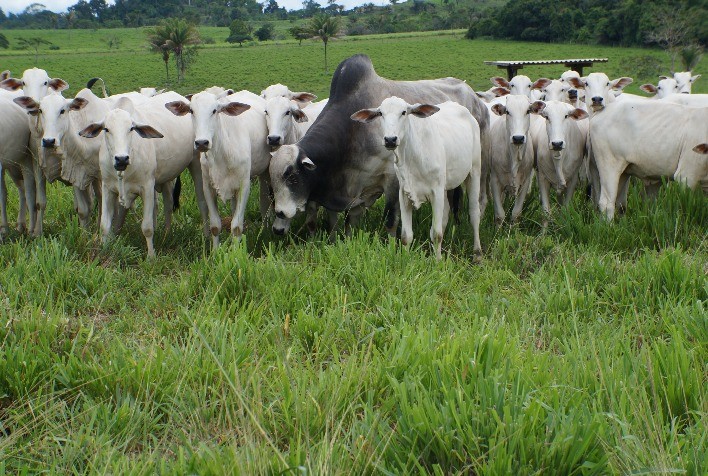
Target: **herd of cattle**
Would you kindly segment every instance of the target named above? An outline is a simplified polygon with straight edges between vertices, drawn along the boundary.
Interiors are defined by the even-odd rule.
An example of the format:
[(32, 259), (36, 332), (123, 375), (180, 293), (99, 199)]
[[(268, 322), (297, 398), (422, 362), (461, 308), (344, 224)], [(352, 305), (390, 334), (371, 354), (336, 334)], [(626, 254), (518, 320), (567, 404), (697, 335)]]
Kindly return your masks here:
[(217, 208), (217, 197), (231, 205), (231, 234), (237, 238), (243, 233), (245, 210), (253, 177), (260, 180), (259, 210), (264, 218), (274, 205), (273, 232), (284, 235), (297, 212), (305, 212), (307, 228), (314, 231), (319, 206), (328, 210), (330, 232), (336, 228), (338, 212), (346, 212), (345, 228), (348, 234), (366, 208), (384, 194), (386, 228), (394, 237), (400, 215), (403, 244), (412, 241), (412, 210), (429, 201), (434, 212), (430, 234), (438, 259), (449, 211), (460, 203), (460, 189), (467, 191), (475, 252), (480, 253), (479, 224), (491, 191), (497, 224), (503, 223), (505, 194), (514, 198), (511, 221), (518, 219), (535, 175), (545, 216), (551, 213), (549, 194), (552, 186), (568, 204), (580, 180), (588, 180), (596, 203), (610, 221), (617, 207), (625, 208), (629, 176), (641, 178), (650, 197), (666, 177), (708, 193), (708, 95), (688, 94), (697, 76), (680, 72), (641, 88), (656, 97), (636, 96), (621, 92), (632, 78), (609, 79), (603, 72), (582, 77), (569, 70), (560, 79), (492, 78), (495, 87), (477, 94), (463, 81), (452, 78), (416, 81), (393, 81), (378, 76), (367, 56), (357, 55), (342, 61), (333, 75), (329, 99), (316, 102), (313, 93), (295, 92), (280, 84), (268, 87), (260, 94), (214, 87), (190, 96), (150, 89), (98, 98), (88, 87), (72, 98), (62, 97), (68, 83), (34, 67), (17, 79), (5, 72), (0, 83), (0, 181), (1, 233), (8, 231), (6, 172), (19, 189), (18, 229), (40, 236), (46, 204), (46, 182), (58, 180), (73, 187), (75, 208), (82, 226), (89, 227), (94, 200), (100, 202), (100, 224), (103, 241), (121, 227), (127, 211), (139, 195), (143, 203), (142, 230), (152, 257), (157, 194), (162, 193), (167, 229), (180, 191), (179, 176), (186, 168), (192, 176), (205, 234), (218, 247), (222, 221)]

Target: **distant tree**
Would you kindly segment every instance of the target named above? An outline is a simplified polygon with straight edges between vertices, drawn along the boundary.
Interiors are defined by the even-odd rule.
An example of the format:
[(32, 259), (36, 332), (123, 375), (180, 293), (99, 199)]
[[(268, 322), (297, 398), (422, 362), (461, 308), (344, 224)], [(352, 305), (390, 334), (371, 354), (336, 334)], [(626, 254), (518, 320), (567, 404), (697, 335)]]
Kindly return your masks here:
[(227, 42), (232, 43), (238, 43), (242, 48), (242, 42), (252, 40), (252, 29), (250, 25), (242, 20), (236, 19), (231, 22), (229, 27), (230, 31), (230, 36), (226, 40)]
[(4, 34), (0, 33), (0, 48), (5, 49), (7, 49), (9, 46), (9, 42)]
[(0, 23), (4, 22), (7, 18), (7, 17), (1, 7), (0, 9)]
[(38, 3), (32, 3), (28, 6), (27, 6), (23, 12), (23, 14), (30, 15), (34, 15), (43, 11), (46, 10), (46, 6), (44, 4)]
[(276, 0), (268, 0), (267, 5), (266, 3), (263, 12), (265, 14), (277, 14), (280, 10), (280, 8)]
[(193, 59), (195, 52), (194, 46), (200, 43), (200, 39), (198, 31), (194, 25), (181, 18), (170, 18), (162, 22), (157, 26), (147, 30), (147, 40), (152, 50), (163, 54), (163, 60), (167, 64), (169, 60), (169, 52), (174, 56), (177, 70), (177, 82), (183, 79), (190, 62)]
[(307, 28), (300, 26), (294, 26), (288, 29), (289, 34), (299, 41), (300, 46), (303, 40), (311, 38), (312, 36)]
[(260, 28), (255, 31), (255, 35), (259, 41), (263, 41), (270, 40), (274, 38), (275, 28), (272, 23), (264, 23)]
[(122, 43), (122, 39), (120, 35), (116, 34), (110, 34), (102, 39), (102, 43), (103, 41), (107, 46), (109, 50), (114, 49), (119, 49)]
[(303, 12), (305, 17), (310, 17), (320, 12), (322, 8), (321, 5), (313, 0), (304, 0), (302, 4), (303, 4)]
[(341, 17), (335, 17), (322, 14), (318, 14), (313, 17), (308, 25), (308, 29), (312, 37), (322, 40), (324, 45), (324, 66), (325, 72), (328, 72), (327, 59), (327, 46), (330, 39), (335, 38), (341, 35)]
[(20, 37), (18, 39), (18, 43), (21, 49), (34, 50), (35, 56), (35, 66), (38, 62), (38, 56), (40, 48), (44, 45), (50, 46), (52, 43), (44, 38), (38, 37), (34, 37), (28, 38)]
[(671, 60), (671, 71), (675, 71), (676, 58), (679, 53), (680, 49), (685, 43), (689, 33), (689, 20), (685, 14), (679, 10), (666, 8), (661, 10), (656, 13), (656, 21), (657, 27), (652, 31), (647, 34), (647, 39), (651, 42), (655, 43), (662, 47), (669, 56)]
[(691, 44), (681, 49), (679, 53), (680, 59), (683, 67), (683, 71), (691, 71), (697, 66), (701, 59), (703, 55), (703, 49), (700, 45), (696, 44)]

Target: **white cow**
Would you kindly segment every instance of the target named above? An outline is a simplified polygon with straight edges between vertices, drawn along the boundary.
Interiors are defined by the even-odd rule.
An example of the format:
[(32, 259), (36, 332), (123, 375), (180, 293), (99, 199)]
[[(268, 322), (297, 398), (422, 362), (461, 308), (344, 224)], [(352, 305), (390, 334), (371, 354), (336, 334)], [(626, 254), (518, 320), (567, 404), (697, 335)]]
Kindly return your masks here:
[[(193, 178), (197, 200), (204, 218), (206, 211), (203, 195), (201, 172), (196, 155), (192, 149), (192, 126), (189, 118), (177, 118), (164, 109), (165, 102), (186, 99), (176, 93), (168, 92), (140, 105), (134, 106), (128, 97), (119, 101), (116, 108), (109, 111), (102, 122), (90, 124), (79, 133), (84, 137), (93, 138), (104, 132), (99, 155), (103, 196), (101, 221), (102, 239), (105, 243), (110, 236), (116, 202), (125, 208), (130, 208), (136, 197), (141, 196), (143, 203), (143, 219), (141, 228), (147, 244), (148, 256), (154, 256), (153, 237), (156, 224), (155, 193), (176, 179), (188, 167)], [(172, 203), (165, 203), (165, 208), (171, 207)]]
[(504, 96), (510, 93), (509, 89), (497, 86), (495, 86), (485, 91), (475, 91), (475, 94), (486, 103), (491, 103), (496, 99), (500, 97)]
[[(58, 78), (50, 78), (45, 70), (36, 68), (24, 70), (22, 78), (9, 78), (0, 82), (0, 88), (12, 91), (22, 90), (24, 95), (32, 98), (37, 102), (46, 95), (54, 92), (59, 93), (70, 86), (63, 80)], [(42, 168), (43, 164), (40, 152), (40, 139), (42, 135), (38, 120), (30, 120), (30, 149), (33, 156), (34, 164), (33, 168), (36, 194), (34, 205), (30, 202), (29, 206), (34, 206), (36, 210), (35, 220), (30, 225), (30, 231), (33, 236), (40, 236), (43, 231), (43, 219), (46, 208), (46, 182)]]
[(708, 107), (708, 94), (691, 94), (681, 93), (679, 94), (671, 94), (661, 99), (662, 101), (677, 104), (693, 107)]
[(531, 113), (539, 113), (545, 106), (544, 102), (538, 101), (531, 103), (527, 96), (519, 95), (508, 95), (506, 105), (498, 104), (491, 109), (496, 115), (504, 117), (504, 120), (495, 122), (491, 128), (492, 146), (492, 163), (490, 179), (490, 187), (494, 199), (495, 219), (498, 225), (502, 225), (505, 215), (503, 204), (505, 194), (509, 192), (515, 196), (515, 203), (512, 212), (512, 222), (516, 221), (522, 210), (524, 201), (530, 187), (533, 174), (534, 157), (532, 140), (529, 132), (531, 121)]
[(656, 99), (661, 99), (673, 94), (680, 93), (677, 81), (673, 78), (669, 78), (665, 76), (661, 76), (659, 81), (655, 87), (652, 83), (643, 84), (640, 89)]
[(362, 109), (351, 116), (353, 120), (365, 123), (372, 122), (380, 116), (382, 143), (387, 149), (396, 151), (394, 165), (399, 184), (399, 200), (401, 209), (402, 243), (407, 246), (413, 239), (412, 220), (412, 210), (419, 208), (422, 203), (431, 202), (433, 213), (430, 237), (434, 244), (437, 260), (442, 258), (441, 247), (443, 233), (448, 221), (449, 207), (446, 191), (452, 190), (465, 183), (467, 190), (474, 236), (474, 253), (480, 254), (479, 226), (480, 216), (479, 200), (481, 169), (481, 145), (479, 125), (467, 108), (450, 101), (437, 105), (418, 104), (412, 105), (396, 96), (384, 100), (377, 109)]
[(516, 75), (509, 81), (501, 77), (495, 77), (491, 78), (492, 83), (499, 87), (508, 89), (510, 94), (515, 95), (526, 95), (530, 100), (535, 100), (540, 98), (539, 90), (543, 88), (549, 84), (551, 80), (546, 78), (541, 78), (533, 82), (526, 75)]
[(29, 212), (30, 230), (35, 219), (35, 199), (34, 162), (29, 149), (30, 131), (27, 115), (22, 108), (15, 104), (10, 97), (0, 96), (0, 221), (0, 236), (7, 232), (8, 228), (7, 209), (7, 189), (5, 184), (4, 175), (8, 173), (18, 189), (19, 201), (19, 212), (17, 228), (21, 232), (27, 229), (27, 213)]
[(218, 247), (221, 228), (221, 219), (217, 208), (216, 194), (224, 201), (232, 202), (231, 235), (239, 240), (243, 232), (245, 211), (250, 190), (251, 177), (259, 177), (261, 185), (261, 212), (264, 217), (270, 205), (268, 194), (268, 168), (270, 160), (269, 150), (266, 143), (265, 102), (261, 97), (247, 91), (241, 91), (220, 99), (212, 93), (204, 92), (193, 95), (190, 102), (184, 101), (174, 101), (165, 105), (174, 115), (183, 116), (191, 112), (194, 131), (193, 147), (201, 154), (201, 162), (205, 180), (205, 192), (207, 199), (213, 247)]
[(667, 177), (683, 183), (692, 188), (701, 188), (708, 193), (708, 160), (693, 149), (696, 145), (707, 141), (708, 108), (695, 108), (657, 101), (638, 101), (614, 104), (592, 118), (591, 123), (590, 137), (601, 182), (600, 208), (608, 220), (612, 221), (615, 211), (615, 204), (622, 175), (630, 175), (649, 180), (657, 180)]
[(297, 102), (300, 107), (304, 107), (311, 102), (315, 100), (317, 96), (308, 92), (291, 92), (288, 87), (279, 83), (268, 87), (261, 92), (261, 97), (265, 100), (276, 97), (283, 97)]
[(691, 94), (692, 84), (702, 76), (700, 74), (696, 75), (692, 75), (693, 72), (687, 71), (685, 72), (674, 72), (673, 77), (677, 82), (679, 90), (678, 89), (678, 93)]
[(543, 224), (544, 230), (547, 226), (547, 218), (550, 213), (549, 189), (552, 184), (557, 192), (563, 195), (562, 205), (566, 206), (570, 203), (577, 184), (585, 153), (587, 136), (587, 127), (580, 127), (578, 121), (587, 118), (588, 114), (584, 110), (576, 108), (565, 102), (553, 100), (545, 102), (545, 106), (539, 113), (546, 120), (539, 125), (540, 131), (532, 133), (537, 151), (536, 160), (536, 168), (538, 176), (540, 198), (545, 215)]

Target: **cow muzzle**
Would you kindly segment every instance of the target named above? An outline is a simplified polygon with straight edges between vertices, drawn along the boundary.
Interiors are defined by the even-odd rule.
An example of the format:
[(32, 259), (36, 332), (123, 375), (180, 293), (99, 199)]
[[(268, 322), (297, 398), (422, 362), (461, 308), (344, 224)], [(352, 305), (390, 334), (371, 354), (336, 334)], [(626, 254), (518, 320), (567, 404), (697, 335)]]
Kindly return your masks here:
[(267, 144), (273, 149), (275, 149), (281, 146), (282, 137), (278, 135), (269, 135), (267, 138)]
[(512, 136), (512, 144), (518, 146), (522, 145), (525, 143), (526, 139), (525, 135), (516, 135)]
[(564, 148), (564, 141), (554, 141), (552, 142), (551, 143), (551, 149), (554, 151), (562, 151)]
[(129, 164), (129, 156), (125, 155), (126, 156), (114, 156), (114, 167), (116, 171), (122, 172), (126, 170)]
[(396, 136), (387, 136), (385, 137), (384, 138), (384, 146), (389, 150), (393, 150), (397, 148), (398, 144), (398, 137)]
[(572, 90), (568, 90), (568, 96), (570, 100), (574, 101), (578, 99), (578, 93), (577, 89), (570, 89)]
[(43, 138), (42, 141), (42, 147), (47, 148), (53, 148), (57, 146), (55, 138)]
[(195, 150), (199, 151), (200, 152), (205, 152), (209, 151), (210, 145), (210, 141), (205, 139), (201, 139), (199, 140), (195, 140), (194, 143)]

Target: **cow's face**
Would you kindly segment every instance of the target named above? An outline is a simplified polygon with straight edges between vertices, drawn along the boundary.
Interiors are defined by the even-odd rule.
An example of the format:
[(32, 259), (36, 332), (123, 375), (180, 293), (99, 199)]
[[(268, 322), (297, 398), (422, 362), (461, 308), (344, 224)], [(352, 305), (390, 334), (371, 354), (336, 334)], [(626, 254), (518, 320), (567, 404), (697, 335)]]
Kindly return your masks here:
[(38, 105), (32, 98), (27, 96), (16, 98), (14, 101), (27, 110), (29, 114), (39, 116), (40, 129), (43, 131), (43, 135), (41, 145), (45, 148), (51, 149), (60, 147), (64, 136), (69, 127), (68, 113), (71, 111), (77, 111), (83, 109), (89, 102), (83, 98), (67, 99), (58, 94), (51, 94), (41, 99)]
[(271, 148), (276, 149), (285, 143), (286, 139), (290, 134), (293, 126), (293, 122), (303, 123), (308, 121), (307, 115), (303, 111), (296, 103), (282, 96), (278, 96), (266, 100), (265, 111), (266, 121), (268, 133), (267, 138), (267, 143)]
[(565, 72), (561, 75), (560, 82), (569, 87), (567, 92), (569, 100), (572, 102), (576, 101), (579, 97), (578, 91), (577, 87), (573, 86), (570, 81), (570, 78), (575, 78), (580, 79), (580, 74), (576, 71), (569, 70)]
[(532, 82), (528, 76), (522, 75), (518, 75), (513, 77), (510, 81), (506, 81), (504, 78), (498, 77), (492, 78), (492, 82), (498, 86), (509, 90), (511, 95), (521, 95), (526, 96), (531, 99), (532, 97), (532, 92), (543, 88), (549, 84), (550, 80), (546, 78), (541, 78), (534, 82)]
[(691, 93), (692, 84), (699, 79), (701, 75), (694, 75), (690, 72), (678, 72), (673, 74), (673, 78), (676, 80), (678, 87), (678, 91), (676, 92), (687, 94)]
[(679, 93), (679, 89), (677, 81), (673, 78), (662, 76), (656, 87), (655, 85), (649, 84), (645, 84), (640, 87), (641, 90), (657, 97), (655, 98), (661, 99), (666, 97), (672, 94)]
[(626, 77), (610, 80), (606, 74), (602, 73), (592, 73), (584, 78), (570, 78), (569, 80), (572, 85), (579, 89), (585, 89), (586, 104), (596, 112), (601, 110), (605, 107), (607, 103), (613, 101), (614, 95), (612, 91), (620, 91), (632, 82), (631, 78)]
[(546, 129), (548, 140), (548, 147), (559, 154), (553, 154), (557, 158), (561, 151), (567, 147), (566, 139), (567, 121), (573, 121), (583, 119), (588, 117), (587, 113), (581, 109), (577, 109), (564, 102), (554, 101), (547, 101), (545, 107), (540, 111), (540, 115), (546, 120)]
[(505, 118), (506, 129), (509, 141), (512, 146), (519, 147), (527, 143), (530, 124), (530, 114), (540, 112), (545, 106), (544, 102), (538, 101), (531, 103), (527, 96), (513, 95), (508, 95), (506, 105), (497, 104), (492, 107), (492, 111), (496, 114)]
[(112, 162), (114, 169), (119, 172), (124, 172), (130, 164), (131, 160), (131, 134), (134, 133), (145, 139), (163, 138), (162, 134), (149, 125), (141, 124), (137, 124), (131, 117), (129, 112), (121, 109), (114, 109), (109, 111), (103, 122), (89, 125), (79, 133), (82, 137), (91, 138), (96, 138), (103, 132), (107, 156)]
[(266, 100), (268, 100), (277, 97), (283, 97), (296, 102), (300, 108), (304, 107), (317, 98), (317, 96), (311, 93), (305, 92), (291, 92), (287, 86), (280, 84), (276, 84), (270, 86), (261, 92), (261, 97)]
[(304, 151), (296, 145), (284, 145), (273, 153), (269, 167), (269, 172), (274, 195), (276, 217), (282, 219), (292, 219), (298, 211), (304, 211), (310, 192), (310, 174), (316, 169), (316, 165), (307, 156)]
[(382, 102), (379, 108), (373, 109), (364, 109), (352, 114), (351, 119), (358, 122), (369, 123), (380, 117), (380, 133), (383, 137), (383, 145), (389, 150), (395, 150), (406, 138), (410, 116), (415, 116), (421, 118), (426, 118), (440, 110), (437, 106), (422, 104), (411, 105), (404, 100), (394, 96), (386, 99)]
[(32, 68), (24, 71), (22, 78), (9, 78), (0, 82), (0, 87), (7, 90), (14, 91), (22, 89), (25, 96), (30, 97), (36, 101), (38, 101), (50, 92), (60, 92), (68, 88), (69, 85), (63, 80), (58, 78), (50, 78), (45, 70), (36, 68)]

